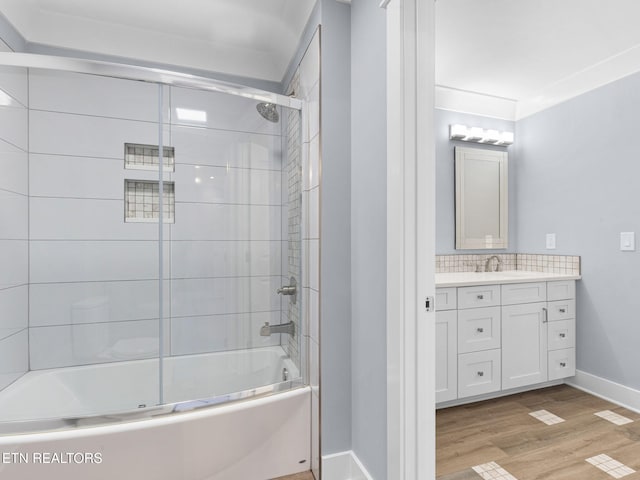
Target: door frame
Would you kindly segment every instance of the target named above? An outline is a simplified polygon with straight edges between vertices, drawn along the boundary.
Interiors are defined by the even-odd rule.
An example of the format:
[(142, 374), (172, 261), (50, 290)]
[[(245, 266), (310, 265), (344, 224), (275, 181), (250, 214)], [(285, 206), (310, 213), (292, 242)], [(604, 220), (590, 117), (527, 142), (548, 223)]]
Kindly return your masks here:
[(397, 480), (435, 480), (435, 312), (426, 310), (426, 300), (430, 297), (432, 311), (435, 292), (435, 142), (434, 138), (435, 50), (435, 0), (383, 0), (380, 6), (387, 9), (387, 275), (387, 478)]

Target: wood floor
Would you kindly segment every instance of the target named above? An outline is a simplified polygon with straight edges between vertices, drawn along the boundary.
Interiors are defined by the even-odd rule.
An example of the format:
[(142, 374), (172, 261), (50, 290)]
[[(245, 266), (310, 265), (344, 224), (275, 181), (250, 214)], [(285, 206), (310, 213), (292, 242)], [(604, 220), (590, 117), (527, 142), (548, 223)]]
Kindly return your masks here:
[[(436, 417), (437, 445), (436, 449), (437, 475), (440, 480), (463, 480), (484, 478), (470, 468), (494, 461), (511, 475), (497, 478), (513, 478), (520, 480), (605, 480), (615, 478), (585, 460), (603, 454), (637, 471), (622, 477), (626, 480), (640, 480), (640, 415), (565, 385), (553, 387), (463, 406), (438, 410)], [(593, 414), (605, 410), (609, 410), (634, 421), (623, 425), (617, 425)], [(545, 410), (565, 420), (548, 426), (528, 413)]]

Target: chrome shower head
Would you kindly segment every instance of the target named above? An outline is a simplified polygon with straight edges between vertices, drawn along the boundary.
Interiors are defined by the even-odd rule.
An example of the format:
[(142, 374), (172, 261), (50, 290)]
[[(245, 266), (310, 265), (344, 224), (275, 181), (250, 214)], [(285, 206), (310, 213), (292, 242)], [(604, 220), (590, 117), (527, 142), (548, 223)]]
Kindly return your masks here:
[(279, 115), (275, 104), (264, 102), (256, 104), (256, 108), (262, 117), (271, 122), (276, 123), (279, 121)]

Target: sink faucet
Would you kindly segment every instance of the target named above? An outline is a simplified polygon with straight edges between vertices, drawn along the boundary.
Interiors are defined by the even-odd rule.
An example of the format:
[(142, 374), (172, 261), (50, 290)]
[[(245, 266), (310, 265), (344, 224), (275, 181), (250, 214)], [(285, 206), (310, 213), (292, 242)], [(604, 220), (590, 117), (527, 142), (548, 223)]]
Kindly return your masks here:
[(485, 267), (485, 272), (489, 272), (493, 271), (491, 268), (491, 261), (495, 258), (497, 261), (496, 270), (494, 271), (502, 271), (502, 263), (503, 263), (500, 257), (496, 255), (493, 255), (486, 260)]
[(260, 336), (269, 336), (273, 334), (282, 333), (286, 333), (293, 336), (295, 331), (295, 325), (292, 321), (284, 324), (274, 325), (270, 325), (269, 322), (265, 322), (265, 324), (261, 327), (260, 332)]

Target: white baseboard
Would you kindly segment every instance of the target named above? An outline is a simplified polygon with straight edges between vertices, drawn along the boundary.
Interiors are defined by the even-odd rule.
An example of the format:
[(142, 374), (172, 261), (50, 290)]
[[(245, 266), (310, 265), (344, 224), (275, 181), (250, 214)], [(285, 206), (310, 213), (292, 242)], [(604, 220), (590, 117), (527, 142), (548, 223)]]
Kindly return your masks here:
[(567, 384), (594, 395), (617, 404), (632, 411), (640, 413), (640, 391), (588, 373), (583, 371), (577, 370), (574, 378), (565, 382)]
[(322, 456), (322, 480), (374, 480), (367, 471), (353, 451), (349, 451), (341, 452), (334, 454)]

